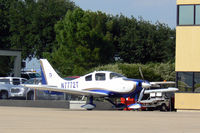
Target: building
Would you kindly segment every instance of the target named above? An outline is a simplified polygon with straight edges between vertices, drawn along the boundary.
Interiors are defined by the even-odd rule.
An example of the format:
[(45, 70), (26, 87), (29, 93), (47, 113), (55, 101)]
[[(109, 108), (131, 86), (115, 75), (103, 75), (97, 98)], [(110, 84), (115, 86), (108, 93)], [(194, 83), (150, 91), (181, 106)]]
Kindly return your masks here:
[(177, 0), (177, 17), (176, 38), (176, 76), (177, 86), (182, 93), (177, 93), (175, 96), (175, 108), (180, 109), (200, 109), (200, 93), (196, 93), (200, 91), (200, 0)]

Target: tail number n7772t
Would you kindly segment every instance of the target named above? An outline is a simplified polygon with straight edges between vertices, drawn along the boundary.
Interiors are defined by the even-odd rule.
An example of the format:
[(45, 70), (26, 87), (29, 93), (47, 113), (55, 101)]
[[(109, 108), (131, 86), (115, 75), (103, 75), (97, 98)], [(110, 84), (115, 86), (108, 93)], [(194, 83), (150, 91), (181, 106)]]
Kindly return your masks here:
[(61, 83), (61, 88), (78, 88), (78, 82), (63, 82), (65, 83)]

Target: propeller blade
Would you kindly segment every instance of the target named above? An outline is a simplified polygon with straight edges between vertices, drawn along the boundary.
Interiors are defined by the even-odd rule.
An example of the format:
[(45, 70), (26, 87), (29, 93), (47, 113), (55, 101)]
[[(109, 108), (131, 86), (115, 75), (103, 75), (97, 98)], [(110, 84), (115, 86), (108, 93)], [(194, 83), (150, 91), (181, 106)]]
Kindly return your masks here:
[(144, 81), (144, 75), (143, 75), (141, 67), (139, 67), (139, 71), (142, 78)]
[(144, 94), (145, 88), (143, 88), (140, 93), (138, 100), (139, 103), (142, 99)]

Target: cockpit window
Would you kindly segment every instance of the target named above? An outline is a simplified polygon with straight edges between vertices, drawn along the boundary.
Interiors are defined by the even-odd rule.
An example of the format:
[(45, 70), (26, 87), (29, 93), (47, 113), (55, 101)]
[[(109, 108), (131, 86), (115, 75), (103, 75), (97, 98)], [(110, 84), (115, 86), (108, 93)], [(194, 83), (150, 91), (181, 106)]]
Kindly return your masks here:
[(123, 75), (116, 73), (110, 73), (110, 79), (122, 77), (125, 77)]
[(90, 76), (86, 76), (85, 79), (87, 81), (92, 81), (92, 75), (88, 75)]
[(105, 80), (105, 73), (96, 73), (95, 76), (96, 81), (100, 81)]

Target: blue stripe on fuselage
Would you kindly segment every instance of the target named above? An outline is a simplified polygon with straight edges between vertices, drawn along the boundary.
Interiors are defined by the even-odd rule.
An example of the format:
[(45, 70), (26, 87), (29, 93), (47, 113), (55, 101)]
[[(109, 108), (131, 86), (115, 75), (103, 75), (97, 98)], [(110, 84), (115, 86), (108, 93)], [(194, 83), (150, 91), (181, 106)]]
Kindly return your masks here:
[(141, 82), (139, 83), (145, 82), (149, 83), (147, 80), (137, 79), (125, 78), (124, 80), (130, 81)]
[(124, 97), (125, 98), (130, 97), (135, 98), (135, 96), (139, 96), (139, 94), (143, 88), (141, 87), (142, 83), (143, 82), (147, 82), (149, 81), (138, 79), (132, 79), (127, 78), (123, 79), (126, 80), (136, 82), (136, 88), (133, 92), (124, 94), (110, 91), (102, 90), (97, 90), (99, 89), (94, 90), (90, 90), (94, 92), (99, 92), (104, 93), (108, 95), (110, 96), (108, 97)]
[(97, 90), (91, 90), (89, 91), (96, 92), (105, 93), (106, 94), (110, 97), (124, 97), (125, 98), (135, 95), (135, 93), (134, 95), (135, 91), (131, 93), (128, 93), (124, 94), (110, 91), (103, 90), (99, 90), (95, 89)]
[(41, 71), (42, 83), (44, 85), (46, 85), (47, 84), (46, 79), (44, 75), (44, 73), (41, 65), (40, 67)]

